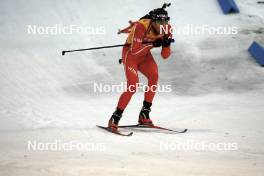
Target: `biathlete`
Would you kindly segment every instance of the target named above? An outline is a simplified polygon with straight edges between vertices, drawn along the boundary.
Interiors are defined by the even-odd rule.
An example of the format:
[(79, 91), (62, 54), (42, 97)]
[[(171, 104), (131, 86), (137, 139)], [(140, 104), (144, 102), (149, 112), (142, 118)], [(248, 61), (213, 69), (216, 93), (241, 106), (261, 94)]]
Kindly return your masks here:
[(170, 56), (171, 52), (170, 45), (172, 41), (172, 35), (170, 32), (166, 33), (161, 29), (161, 24), (166, 30), (166, 24), (169, 29), (172, 27), (169, 24), (170, 18), (165, 8), (171, 4), (164, 4), (161, 8), (155, 9), (151, 11), (146, 15), (142, 17), (139, 21), (135, 22), (130, 22), (130, 26), (124, 29), (119, 31), (119, 33), (128, 33), (128, 36), (126, 42), (127, 45), (123, 47), (122, 56), (122, 61), (127, 81), (127, 87), (120, 97), (116, 109), (109, 120), (108, 127), (115, 133), (118, 129), (118, 124), (122, 116), (123, 112), (127, 106), (131, 98), (136, 91), (139, 80), (138, 76), (138, 72), (141, 72), (148, 80), (148, 88), (145, 92), (144, 97), (143, 106), (139, 114), (138, 123), (142, 125), (154, 125), (150, 118), (149, 114), (151, 110), (152, 102), (155, 95), (156, 90), (158, 81), (158, 68), (156, 63), (150, 51), (153, 48), (157, 47), (161, 47), (161, 55), (165, 60)]

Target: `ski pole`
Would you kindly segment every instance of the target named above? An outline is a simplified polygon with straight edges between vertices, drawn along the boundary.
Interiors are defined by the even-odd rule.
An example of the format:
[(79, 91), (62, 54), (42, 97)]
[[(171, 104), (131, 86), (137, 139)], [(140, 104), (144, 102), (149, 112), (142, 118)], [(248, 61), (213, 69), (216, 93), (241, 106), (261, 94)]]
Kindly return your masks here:
[[(70, 50), (66, 50), (62, 51), (62, 55), (65, 55), (65, 53), (70, 52), (83, 51), (90, 50), (94, 50), (108, 48), (120, 47), (125, 46), (130, 46), (130, 44), (121, 44), (117, 45), (112, 45), (99, 47), (95, 47), (83, 49)], [(149, 41), (147, 42), (143, 42), (143, 44), (153, 43), (153, 41)], [(175, 42), (174, 41), (174, 39), (171, 39), (171, 43)]]
[(108, 48), (120, 47), (124, 46), (128, 46), (131, 44), (121, 44), (117, 45), (111, 45), (109, 46), (95, 47), (83, 49), (69, 50), (62, 51), (62, 55), (65, 55), (65, 53), (70, 52), (82, 51), (91, 50), (101, 49)]

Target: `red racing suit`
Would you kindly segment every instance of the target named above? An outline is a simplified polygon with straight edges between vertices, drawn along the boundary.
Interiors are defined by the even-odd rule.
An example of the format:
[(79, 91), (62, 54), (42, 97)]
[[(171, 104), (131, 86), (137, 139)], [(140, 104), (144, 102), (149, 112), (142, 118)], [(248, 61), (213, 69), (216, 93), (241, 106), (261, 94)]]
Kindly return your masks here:
[[(146, 37), (150, 32), (150, 25), (145, 25), (140, 21), (134, 23), (126, 43), (130, 43), (132, 45), (123, 47), (122, 56), (122, 60), (127, 81), (127, 88), (122, 94), (119, 99), (117, 107), (122, 110), (124, 110), (128, 104), (132, 96), (136, 91), (139, 80), (138, 75), (139, 70), (143, 75), (147, 77), (148, 81), (148, 88), (144, 95), (144, 100), (150, 103), (152, 103), (156, 91), (158, 80), (158, 68), (156, 63), (150, 51), (153, 47), (152, 43), (146, 44), (142, 43), (145, 41), (151, 41)], [(169, 57), (170, 53), (170, 47), (162, 47), (161, 55), (165, 59)], [(171, 33), (170, 36), (171, 38)]]

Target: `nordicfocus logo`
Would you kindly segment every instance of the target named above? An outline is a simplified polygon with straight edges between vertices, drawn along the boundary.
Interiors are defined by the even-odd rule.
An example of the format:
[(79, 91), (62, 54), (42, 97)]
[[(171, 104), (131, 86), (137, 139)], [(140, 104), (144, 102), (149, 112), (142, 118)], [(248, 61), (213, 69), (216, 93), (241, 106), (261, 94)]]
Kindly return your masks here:
[(180, 151), (178, 150), (186, 151), (190, 150), (197, 151), (235, 151), (239, 149), (238, 144), (239, 143), (233, 142), (229, 143), (221, 142), (217, 143), (206, 141), (199, 141), (189, 140), (191, 141), (179, 142), (160, 142), (160, 151)]
[(93, 89), (94, 93), (121, 93), (125, 91), (129, 91), (134, 92), (135, 90), (143, 92), (149, 92), (147, 91), (158, 92), (167, 93), (172, 92), (172, 86), (170, 85), (157, 85), (149, 86), (142, 83), (138, 83), (135, 85), (134, 85), (126, 86), (128, 85), (124, 82), (121, 83), (116, 85), (105, 84), (101, 83), (93, 83)]
[(164, 34), (162, 33), (168, 34), (170, 33), (174, 35), (234, 35), (238, 34), (238, 27), (236, 26), (215, 26), (203, 25), (199, 25), (199, 26), (191, 24), (188, 24), (184, 26), (180, 26), (174, 27), (176, 26), (171, 26), (171, 28), (169, 28), (169, 25), (160, 25), (160, 34)]
[(75, 24), (70, 25), (54, 24), (55, 25), (47, 26), (31, 25), (27, 25), (27, 34), (34, 35), (68, 35), (77, 34), (96, 35), (105, 35), (106, 33), (106, 31), (105, 26), (85, 26), (73, 25)]
[(86, 143), (75, 141), (71, 141), (65, 142), (60, 140), (56, 140), (48, 142), (39, 141), (33, 140), (35, 141), (27, 141), (27, 150), (30, 151), (105, 151), (106, 149), (106, 147), (105, 143), (100, 143), (88, 142), (84, 142)]

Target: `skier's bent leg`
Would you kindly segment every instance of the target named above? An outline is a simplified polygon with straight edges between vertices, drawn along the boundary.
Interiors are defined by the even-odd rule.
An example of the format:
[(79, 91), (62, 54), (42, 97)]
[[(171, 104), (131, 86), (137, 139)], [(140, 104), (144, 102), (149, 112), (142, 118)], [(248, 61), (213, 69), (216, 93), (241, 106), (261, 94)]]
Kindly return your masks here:
[(127, 86), (125, 92), (121, 95), (119, 100), (118, 105), (117, 107), (123, 110), (125, 109), (134, 93), (136, 92), (139, 80), (138, 75), (138, 66), (135, 58), (129, 55), (128, 54), (127, 59), (126, 58), (124, 64), (125, 74), (126, 72)]
[(122, 57), (127, 80), (127, 86), (126, 90), (122, 93), (119, 99), (118, 104), (116, 110), (111, 117), (109, 121), (108, 127), (110, 127), (113, 131), (117, 131), (119, 121), (122, 116), (122, 114), (124, 110), (128, 104), (131, 98), (136, 91), (138, 83), (137, 64), (136, 60), (129, 54), (129, 50), (125, 48), (124, 47), (123, 53), (123, 57)]
[(146, 60), (139, 66), (139, 71), (141, 72), (147, 77), (148, 81), (148, 89), (146, 90), (143, 105), (139, 115), (139, 121), (138, 119), (139, 124), (148, 125), (153, 125), (153, 123), (149, 116), (149, 114), (151, 110), (152, 102), (154, 98), (157, 89), (158, 77), (158, 68), (156, 63), (151, 54), (150, 52), (147, 56)]

